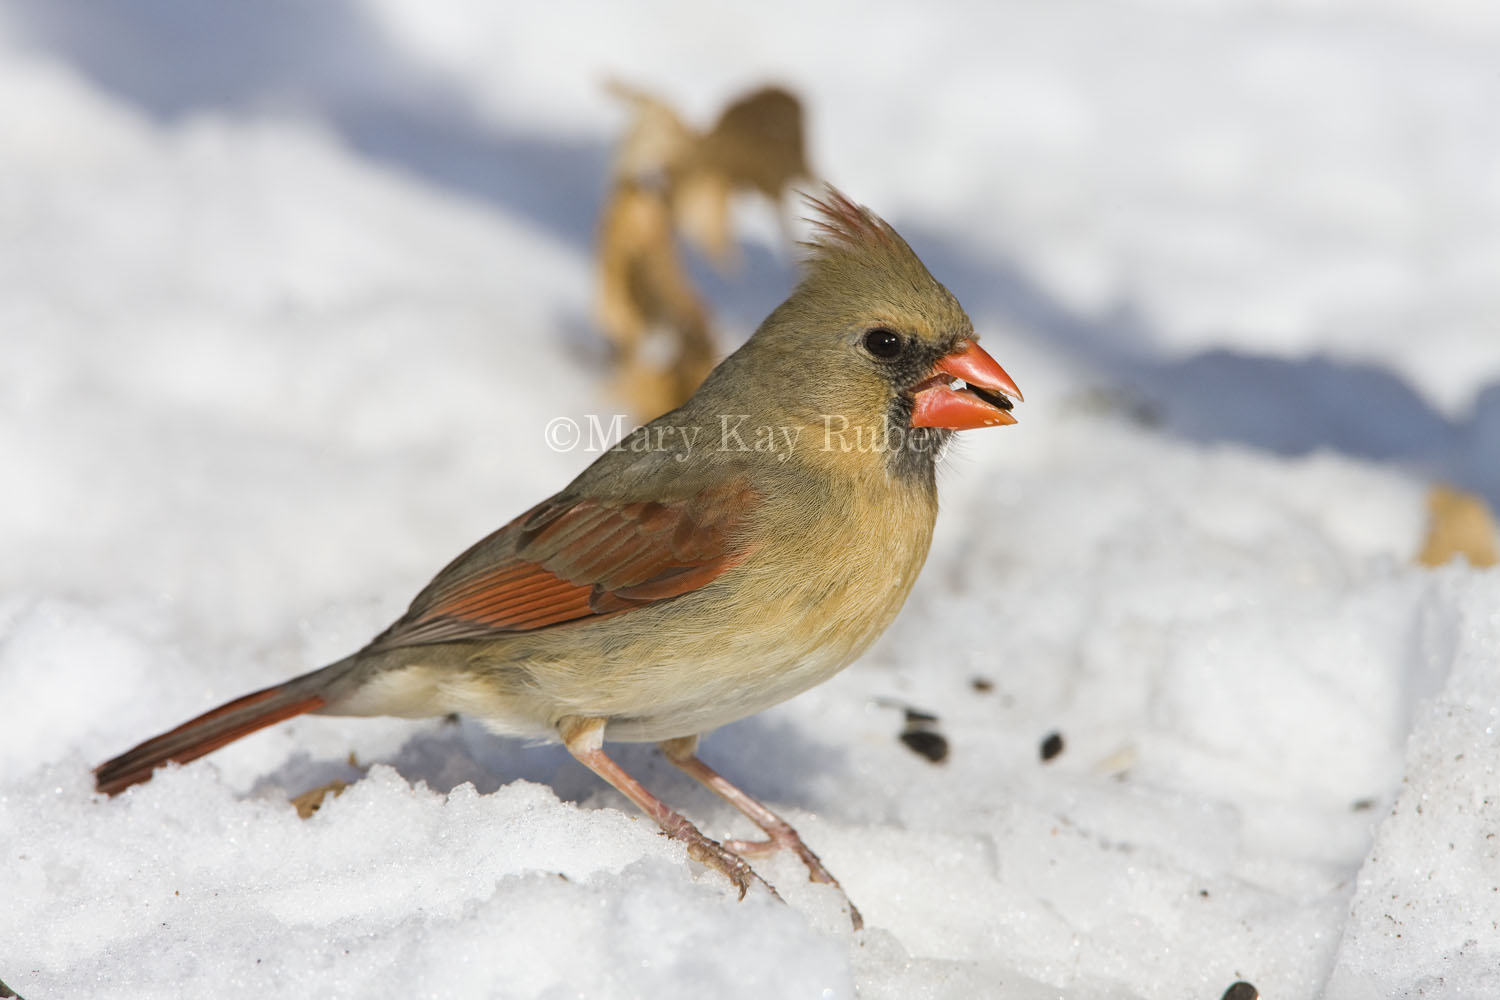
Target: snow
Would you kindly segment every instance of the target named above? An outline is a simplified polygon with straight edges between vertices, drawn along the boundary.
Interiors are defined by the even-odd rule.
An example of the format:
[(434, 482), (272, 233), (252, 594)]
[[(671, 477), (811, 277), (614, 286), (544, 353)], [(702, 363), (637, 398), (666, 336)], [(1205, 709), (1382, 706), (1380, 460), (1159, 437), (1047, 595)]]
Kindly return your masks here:
[[(773, 2), (728, 15), (674, 0), (622, 6), (270, 2), (249, 14), (160, 0), (0, 6), (0, 457), (0, 859), (0, 979), (26, 997), (328, 996), (1217, 998), (1238, 979), (1277, 999), (1500, 995), (1495, 762), (1500, 722), (1500, 570), (1415, 567), (1430, 482), (1448, 480), (1500, 504), (1500, 128), (1500, 15), (1481, 2), (1125, 3), (863, 5), (857, 13)], [(1015, 427), (966, 435), (941, 472), (944, 510), (925, 574), (889, 635), (835, 681), (705, 739), (705, 759), (786, 815), (842, 881), (869, 925), (853, 933), (836, 895), (780, 856), (757, 864), (789, 902), (736, 894), (560, 750), (499, 739), (474, 721), (296, 718), (108, 801), (92, 793), (92, 765), (209, 707), (343, 655), (385, 626), (449, 556), (569, 480), (589, 456), (546, 446), (547, 420), (612, 415), (590, 322), (592, 233), (622, 112), (599, 87), (611, 74), (651, 87), (702, 122), (730, 95), (768, 78), (794, 85), (808, 101), (815, 164), (895, 224), (957, 295), (1028, 398)], [(794, 280), (770, 213), (752, 205), (744, 272), (708, 282), (730, 339), (746, 335)], [(716, 836), (746, 836), (745, 822), (646, 747), (619, 746), (622, 765)], [(950, 754), (936, 765), (899, 742), (906, 707), (934, 714)], [(337, 778), (351, 786), (303, 821), (286, 799)], [(1065, 749), (1044, 763), (1038, 747), (1056, 731)]]

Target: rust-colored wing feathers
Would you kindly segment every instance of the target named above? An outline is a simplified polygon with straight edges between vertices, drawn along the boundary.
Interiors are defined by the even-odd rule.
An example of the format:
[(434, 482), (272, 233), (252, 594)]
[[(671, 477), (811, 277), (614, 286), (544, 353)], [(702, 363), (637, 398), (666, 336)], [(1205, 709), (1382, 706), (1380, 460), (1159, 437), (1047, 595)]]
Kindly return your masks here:
[[(744, 481), (734, 481), (676, 502), (616, 502), (559, 495), (521, 516), (451, 565), (416, 599), (407, 614), (371, 645), (382, 648), (483, 638), (506, 632), (524, 632), (619, 613), (686, 594), (711, 582), (747, 555), (741, 526), (757, 495)], [(497, 544), (509, 536), (515, 547)], [(485, 553), (507, 552), (497, 559)]]
[(424, 621), (444, 617), (483, 625), (500, 630), (518, 631), (589, 615), (589, 588), (579, 586), (561, 578), (535, 563), (520, 562), (474, 578), (453, 594), (427, 610)]

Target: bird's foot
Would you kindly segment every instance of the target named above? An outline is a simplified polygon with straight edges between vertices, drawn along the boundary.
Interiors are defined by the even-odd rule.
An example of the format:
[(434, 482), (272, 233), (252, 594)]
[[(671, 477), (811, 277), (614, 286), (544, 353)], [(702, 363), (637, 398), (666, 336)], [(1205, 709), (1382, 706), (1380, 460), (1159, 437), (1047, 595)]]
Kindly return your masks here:
[(723, 845), (726, 849), (741, 857), (764, 857), (780, 850), (789, 850), (797, 855), (808, 869), (810, 881), (823, 883), (839, 886), (838, 881), (826, 868), (816, 854), (809, 849), (793, 831), (789, 837), (774, 837), (757, 841), (735, 840), (725, 841)]
[(781, 896), (772, 885), (764, 880), (741, 856), (726, 845), (713, 840), (689, 825), (687, 830), (669, 832), (675, 838), (685, 842), (690, 857), (722, 873), (738, 888), (739, 898), (743, 899), (752, 884), (759, 884), (774, 898), (781, 900)]
[(789, 850), (795, 853), (808, 869), (810, 881), (831, 885), (839, 890), (848, 905), (851, 921), (855, 930), (863, 929), (863, 917), (838, 882), (792, 827), (766, 806), (733, 784), (702, 761), (696, 754), (697, 736), (691, 736), (664, 741), (659, 745), (670, 761), (730, 803), (767, 833), (767, 839), (762, 841), (732, 840), (719, 845), (739, 858), (764, 856), (778, 850)]
[(559, 723), (559, 732), (568, 750), (582, 763), (607, 781), (655, 821), (666, 835), (685, 844), (690, 856), (724, 874), (739, 890), (739, 898), (743, 899), (751, 885), (758, 883), (774, 898), (781, 900), (780, 895), (742, 857), (705, 835), (689, 821), (653, 795), (602, 751), (602, 742), (605, 719), (568, 717)]
[(757, 841), (733, 840), (724, 842), (723, 847), (738, 857), (762, 857), (779, 850), (790, 850), (798, 856), (809, 871), (809, 881), (827, 884), (839, 890), (848, 905), (852, 924), (856, 931), (864, 927), (862, 915), (837, 880), (826, 868), (816, 854), (807, 847), (795, 830), (783, 822), (779, 825), (771, 824), (768, 839)]

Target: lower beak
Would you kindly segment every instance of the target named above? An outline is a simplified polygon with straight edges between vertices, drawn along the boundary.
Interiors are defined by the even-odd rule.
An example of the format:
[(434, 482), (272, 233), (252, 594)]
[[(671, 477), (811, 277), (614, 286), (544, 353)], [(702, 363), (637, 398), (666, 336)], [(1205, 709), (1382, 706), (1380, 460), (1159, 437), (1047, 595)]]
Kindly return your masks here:
[(1014, 400), (1023, 402), (1023, 397), (1011, 378), (992, 357), (971, 340), (962, 342), (959, 349), (939, 360), (930, 377), (916, 387), (911, 422), (914, 427), (931, 427), (958, 430), (1013, 424), (1018, 421), (1010, 412)]

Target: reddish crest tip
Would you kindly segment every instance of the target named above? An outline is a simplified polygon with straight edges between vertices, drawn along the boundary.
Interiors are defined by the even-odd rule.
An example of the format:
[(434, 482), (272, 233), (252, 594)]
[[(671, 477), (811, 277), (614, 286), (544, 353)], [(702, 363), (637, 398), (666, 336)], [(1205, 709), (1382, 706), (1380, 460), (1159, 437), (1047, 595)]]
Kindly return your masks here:
[(807, 220), (814, 228), (814, 238), (802, 244), (816, 253), (837, 247), (847, 249), (859, 248), (875, 243), (892, 246), (894, 234), (889, 225), (865, 207), (855, 203), (832, 185), (826, 185), (824, 198), (819, 198), (811, 194), (803, 194), (803, 201), (818, 214)]

